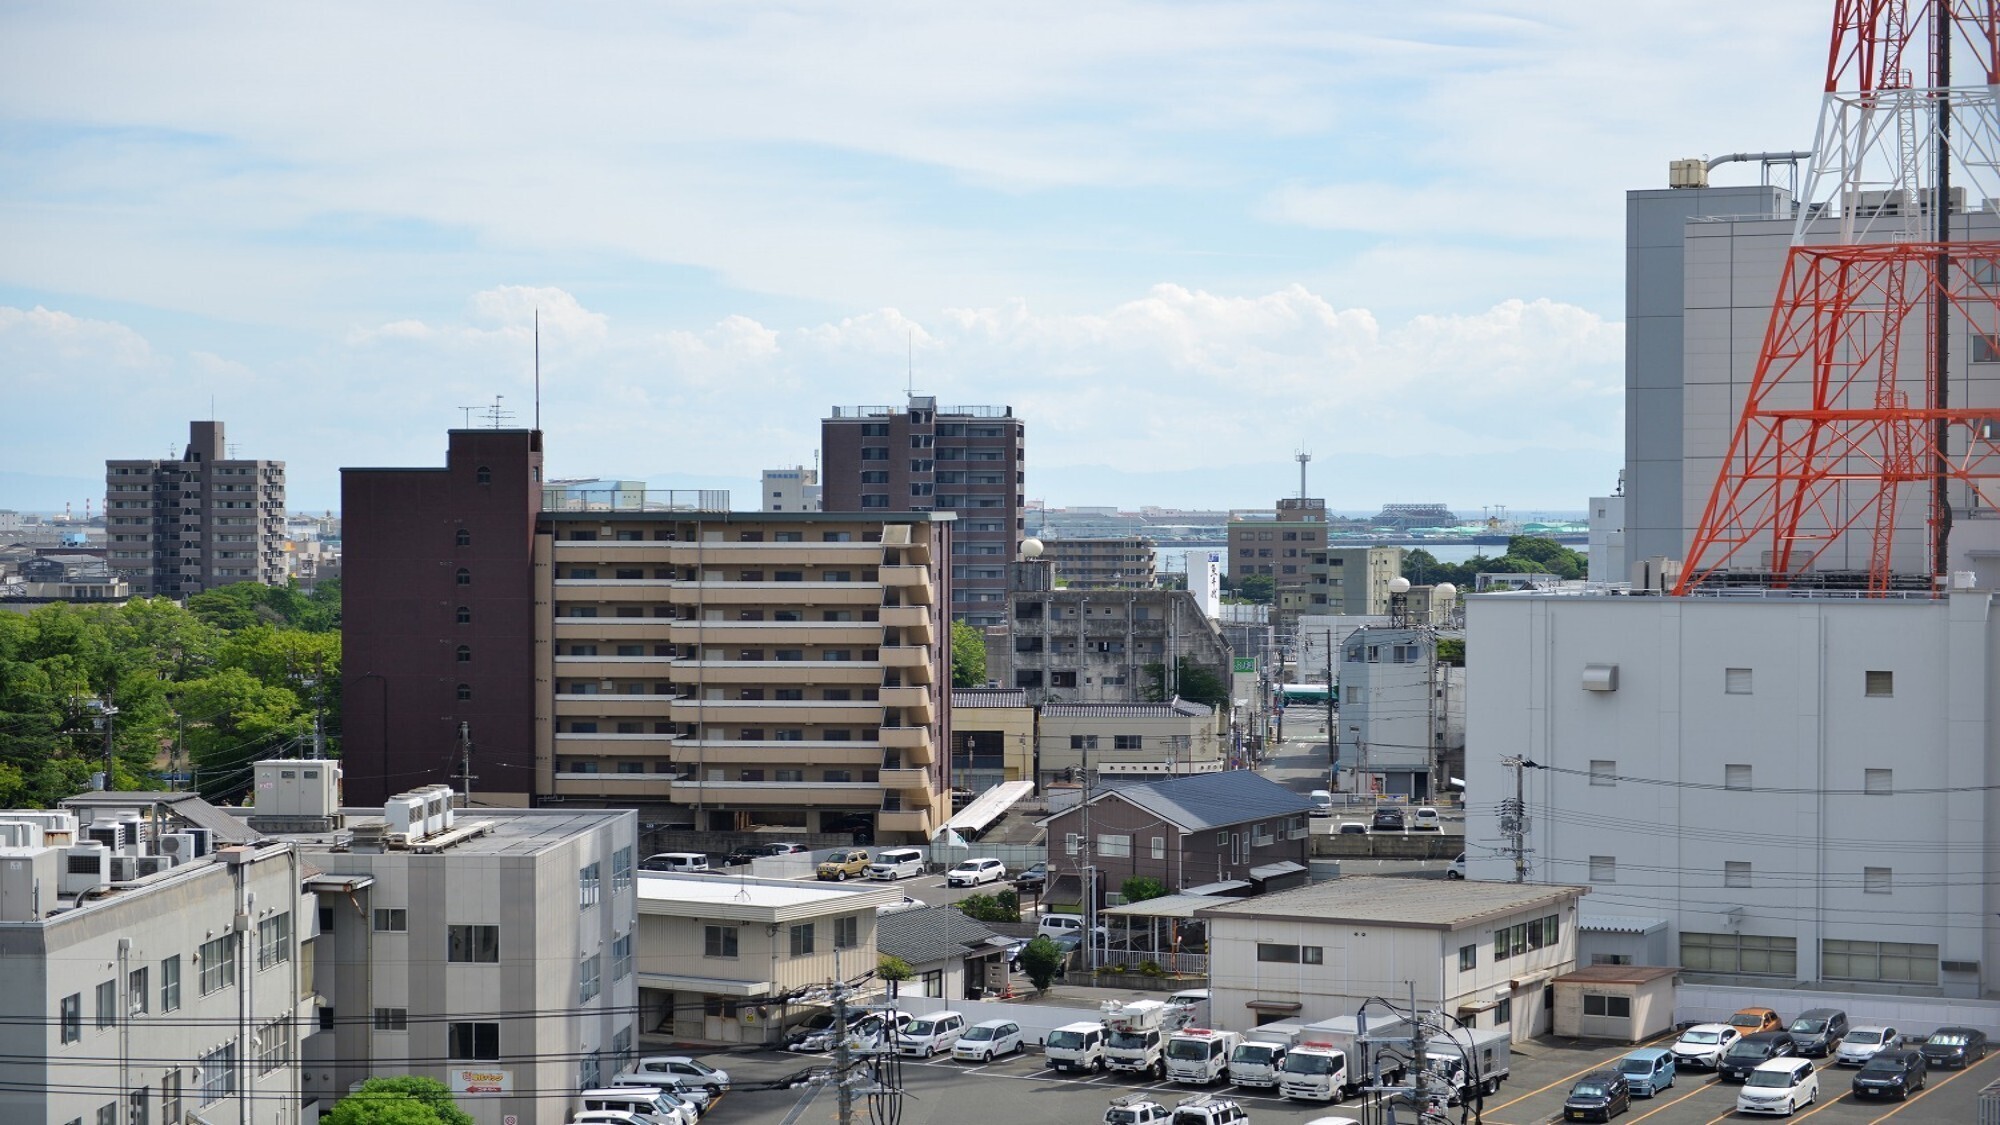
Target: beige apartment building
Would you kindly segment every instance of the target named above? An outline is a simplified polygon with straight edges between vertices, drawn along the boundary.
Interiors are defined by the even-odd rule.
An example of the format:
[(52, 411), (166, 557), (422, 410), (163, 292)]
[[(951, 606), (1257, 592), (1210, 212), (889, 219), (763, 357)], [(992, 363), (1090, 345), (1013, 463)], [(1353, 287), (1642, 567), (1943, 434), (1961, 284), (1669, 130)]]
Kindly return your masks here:
[(1227, 755), (1226, 718), (1204, 704), (1177, 699), (1159, 703), (1108, 703), (1046, 704), (1040, 710), (1038, 728), (1038, 766), (1043, 783), (1076, 778), (1087, 772), (1096, 779), (1164, 777), (1215, 772), (1223, 768)]
[(1044, 540), (1045, 557), (1054, 562), (1056, 582), (1068, 589), (1149, 590), (1157, 586), (1154, 540), (1144, 536), (1127, 536), (1080, 538), (1053, 538)]
[(866, 833), (878, 841), (926, 842), (950, 814), (949, 692), (950, 513), (682, 512), (641, 510), (544, 513), (536, 545), (536, 792), (563, 800), (639, 809), (641, 821), (718, 833), (780, 828), (805, 832)]

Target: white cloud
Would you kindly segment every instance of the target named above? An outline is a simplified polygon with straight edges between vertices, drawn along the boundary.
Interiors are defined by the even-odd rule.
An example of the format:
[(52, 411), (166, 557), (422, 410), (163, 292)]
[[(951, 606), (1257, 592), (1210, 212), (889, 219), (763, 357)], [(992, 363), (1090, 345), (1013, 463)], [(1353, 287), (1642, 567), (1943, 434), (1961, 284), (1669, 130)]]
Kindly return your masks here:
[(147, 340), (123, 324), (80, 317), (39, 306), (29, 309), (0, 306), (0, 349), (4, 349), (10, 379), (39, 380), (89, 365), (126, 370), (153, 367), (157, 361)]

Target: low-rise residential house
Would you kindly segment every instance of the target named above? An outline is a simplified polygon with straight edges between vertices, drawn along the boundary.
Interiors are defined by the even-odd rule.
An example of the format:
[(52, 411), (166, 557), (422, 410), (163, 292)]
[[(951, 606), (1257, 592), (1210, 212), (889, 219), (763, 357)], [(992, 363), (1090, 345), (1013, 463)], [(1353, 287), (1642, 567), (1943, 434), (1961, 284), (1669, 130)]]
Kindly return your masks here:
[(639, 879), (637, 960), (641, 1030), (650, 1035), (715, 1043), (775, 1043), (789, 1022), (818, 1008), (827, 988), (836, 978), (855, 983), (877, 968), (876, 933), (878, 907), (902, 902), (905, 895), (898, 883), (831, 883), (642, 872)]
[(1010, 941), (951, 905), (894, 910), (881, 915), (877, 922), (876, 945), (880, 957), (894, 956), (908, 965), (913, 975), (898, 987), (898, 994), (975, 999), (1006, 990), (1008, 965), (1004, 954)]
[(1008, 688), (953, 688), (951, 695), (951, 777), (955, 788), (977, 794), (1005, 781), (1034, 780), (1036, 712), (1025, 690)]
[(1403, 1005), (1412, 1000), (1402, 981), (1412, 985), (1418, 1010), (1440, 1009), (1475, 1027), (1507, 1027), (1516, 1042), (1549, 1032), (1552, 1023), (1544, 995), (1554, 978), (1576, 970), (1577, 903), (1587, 887), (1468, 881), (1442, 887), (1433, 881), (1380, 877), (1348, 877), (1216, 905), (1196, 914), (1208, 923), (1211, 1019), (1217, 1028), (1241, 1030), (1276, 1019), (1320, 1020), (1355, 1013), (1368, 999), (1386, 993)]
[(1199, 887), (1211, 893), (1246, 894), (1292, 887), (1307, 879), (1311, 800), (1253, 772), (1235, 770), (1107, 787), (1047, 820), (1052, 902), (1082, 902), (1086, 876), (1093, 876), (1098, 906), (1132, 877), (1151, 877), (1175, 892)]

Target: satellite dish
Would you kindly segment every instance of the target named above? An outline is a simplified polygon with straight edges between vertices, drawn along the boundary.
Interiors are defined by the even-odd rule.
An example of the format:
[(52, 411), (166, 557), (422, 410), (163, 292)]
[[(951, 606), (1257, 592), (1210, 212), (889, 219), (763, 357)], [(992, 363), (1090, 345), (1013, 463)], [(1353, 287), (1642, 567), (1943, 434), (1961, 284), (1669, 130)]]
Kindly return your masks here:
[(1435, 588), (1435, 592), (1438, 597), (1449, 600), (1455, 598), (1458, 591), (1457, 587), (1451, 583), (1447, 582), (1438, 584)]
[(1407, 578), (1398, 576), (1391, 579), (1387, 585), (1392, 594), (1403, 594), (1409, 591), (1412, 584)]
[(1039, 539), (1030, 537), (1023, 540), (1020, 547), (1020, 554), (1023, 559), (1035, 559), (1040, 557), (1045, 550), (1043, 542)]

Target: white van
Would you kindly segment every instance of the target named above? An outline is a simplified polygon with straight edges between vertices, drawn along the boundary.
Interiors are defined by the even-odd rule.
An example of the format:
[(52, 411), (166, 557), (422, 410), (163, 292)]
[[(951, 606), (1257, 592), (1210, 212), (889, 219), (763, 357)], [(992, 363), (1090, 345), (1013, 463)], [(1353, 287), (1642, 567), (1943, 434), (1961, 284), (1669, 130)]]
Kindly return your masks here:
[(895, 880), (920, 876), (924, 873), (925, 861), (923, 852), (916, 848), (889, 848), (878, 851), (866, 870), (867, 878), (875, 880)]
[(620, 1086), (606, 1089), (585, 1090), (580, 1096), (583, 1110), (614, 1110), (646, 1115), (662, 1121), (678, 1122), (682, 1125), (696, 1125), (700, 1114), (696, 1106), (660, 1087)]
[(1309, 796), (1314, 805), (1309, 816), (1316, 818), (1332, 817), (1333, 803), (1333, 797), (1330, 790), (1322, 789), (1312, 790)]
[[(1082, 919), (1078, 915), (1064, 914), (1044, 914), (1039, 921), (1037, 929), (1038, 935), (1059, 938), (1070, 936), (1081, 936), (1084, 932)], [(1096, 934), (1101, 938), (1107, 933), (1104, 926), (1100, 925), (1095, 928)]]
[(674, 853), (658, 853), (647, 857), (641, 864), (641, 870), (687, 873), (692, 872), (706, 872), (710, 870), (708, 856), (704, 853), (676, 852)]
[(896, 1040), (895, 1050), (898, 1055), (928, 1058), (938, 1053), (951, 1051), (966, 1028), (965, 1016), (955, 1011), (945, 1010), (916, 1018), (903, 1028)]

